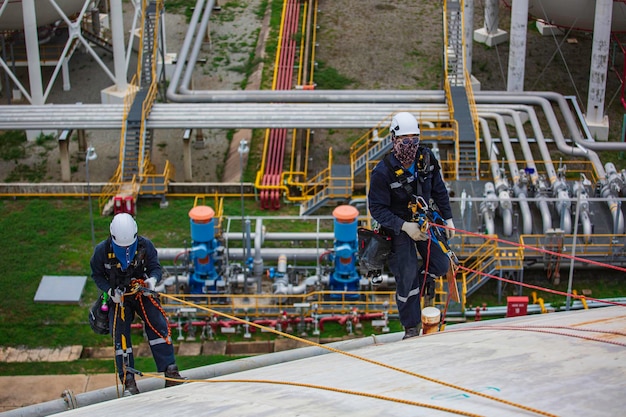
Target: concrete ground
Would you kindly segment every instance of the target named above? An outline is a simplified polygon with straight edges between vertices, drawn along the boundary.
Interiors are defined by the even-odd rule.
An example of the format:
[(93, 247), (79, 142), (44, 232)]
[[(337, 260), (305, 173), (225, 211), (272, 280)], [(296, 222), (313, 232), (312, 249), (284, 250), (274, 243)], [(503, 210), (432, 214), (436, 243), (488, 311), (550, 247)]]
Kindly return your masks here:
[(64, 397), (66, 393), (70, 392), (74, 395), (113, 386), (116, 384), (116, 379), (114, 374), (95, 374), (93, 375), (55, 375), (33, 376), (8, 376), (0, 377), (0, 412), (8, 411), (22, 407), (58, 399)]

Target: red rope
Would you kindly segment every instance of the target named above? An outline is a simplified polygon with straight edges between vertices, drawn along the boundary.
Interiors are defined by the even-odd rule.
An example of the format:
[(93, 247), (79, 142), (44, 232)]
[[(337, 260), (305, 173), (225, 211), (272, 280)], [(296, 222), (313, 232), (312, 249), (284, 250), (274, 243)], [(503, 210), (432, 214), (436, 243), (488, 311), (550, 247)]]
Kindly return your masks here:
[(618, 306), (622, 306), (626, 307), (626, 303), (622, 303), (605, 300), (598, 299), (582, 295), (572, 294), (565, 292), (551, 289), (508, 279), (493, 275), (480, 271), (469, 268), (459, 265), (459, 269), (463, 269), (463, 270), (499, 280), (505, 282), (530, 288), (552, 293), (558, 295), (569, 296), (573, 298), (584, 299)]
[[(138, 301), (142, 310), (145, 322), (154, 332), (156, 334), (163, 339), (164, 339), (167, 344), (171, 344), (171, 330), (169, 326), (167, 326), (167, 337), (163, 336), (152, 324), (148, 318), (143, 302), (144, 298), (148, 298), (152, 303), (162, 314), (167, 321), (167, 317), (166, 313), (162, 307), (155, 301), (153, 297), (144, 297), (141, 291), (135, 292), (135, 297)], [(140, 287), (144, 287), (145, 283), (143, 279), (136, 279), (137, 283)]]
[(491, 240), (513, 246), (534, 251), (581, 262), (601, 267), (605, 267), (626, 273), (626, 268), (591, 260), (549, 250), (536, 247), (530, 245), (522, 244), (491, 236), (478, 233), (471, 232), (457, 228), (453, 229), (448, 226), (440, 225), (433, 223), (429, 223), (438, 227), (454, 230), (462, 234), (482, 238), (486, 240)]

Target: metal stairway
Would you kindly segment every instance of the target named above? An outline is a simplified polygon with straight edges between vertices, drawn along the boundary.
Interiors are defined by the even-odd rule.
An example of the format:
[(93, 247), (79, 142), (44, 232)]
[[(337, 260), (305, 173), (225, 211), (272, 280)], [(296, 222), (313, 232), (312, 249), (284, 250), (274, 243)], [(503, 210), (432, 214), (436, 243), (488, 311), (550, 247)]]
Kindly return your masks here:
[(303, 216), (312, 214), (320, 208), (332, 202), (346, 202), (351, 199), (353, 191), (353, 179), (350, 165), (341, 165), (335, 164), (330, 166), (329, 175), (324, 177), (320, 189), (308, 200), (303, 202), (300, 207), (300, 215)]
[(360, 155), (356, 157), (352, 164), (353, 170), (355, 176), (361, 174), (367, 167), (370, 161), (380, 160), (391, 148), (392, 144), (391, 139), (391, 135), (386, 135), (385, 137), (373, 142), (374, 144), (370, 147), (367, 148), (366, 152), (364, 152)]
[(457, 180), (473, 180), (478, 179), (478, 167), (477, 162), (479, 158), (477, 140), (477, 120), (470, 79), (465, 70), (463, 40), (463, 26), (461, 4), (461, 0), (448, 0), (446, 6), (446, 87), (449, 91), (451, 112), (458, 124), (459, 156), (459, 164), (457, 174)]
[[(136, 90), (134, 97), (128, 97), (132, 102), (126, 105), (128, 110), (125, 116), (120, 147), (120, 160), (118, 168), (107, 187), (103, 191), (103, 198), (100, 203), (103, 214), (109, 214), (113, 208), (111, 197), (118, 196), (124, 197), (132, 196), (135, 201), (139, 193), (164, 198), (170, 177), (168, 170), (158, 179), (154, 174), (154, 167), (150, 162), (150, 153), (153, 142), (153, 132), (145, 127), (145, 121), (148, 117), (157, 93), (156, 66), (159, 32), (159, 23), (163, 6), (162, 0), (153, 0), (148, 3), (144, 3), (143, 14), (143, 27), (141, 40), (142, 46), (139, 57), (137, 74), (131, 82), (129, 88)], [(144, 191), (143, 186), (148, 176), (152, 176)], [(137, 77), (139, 81), (137, 86)]]

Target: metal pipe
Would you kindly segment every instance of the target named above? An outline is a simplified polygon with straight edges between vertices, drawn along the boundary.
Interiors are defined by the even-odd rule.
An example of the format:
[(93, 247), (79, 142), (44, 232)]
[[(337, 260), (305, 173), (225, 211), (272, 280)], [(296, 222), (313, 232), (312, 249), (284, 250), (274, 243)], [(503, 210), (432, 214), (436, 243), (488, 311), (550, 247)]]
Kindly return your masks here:
[(500, 200), (501, 215), (503, 220), (503, 232), (505, 236), (512, 236), (512, 204), (510, 200), (509, 191), (510, 188), (507, 180), (501, 173), (502, 171), (498, 163), (497, 156), (497, 149), (492, 141), (487, 122), (482, 117), (480, 121), (483, 132), (483, 138), (488, 152), (492, 174), (494, 181), (494, 185)]
[[(552, 189), (552, 195), (559, 200), (554, 204), (556, 211), (561, 215), (561, 229), (567, 234), (571, 234), (571, 216), (570, 211), (571, 207), (569, 190), (566, 183), (562, 177), (558, 175), (552, 162), (552, 156), (549, 151), (537, 120), (535, 125), (531, 120), (531, 124), (534, 130), (535, 136), (547, 174), (548, 180)], [(498, 113), (505, 114), (510, 117), (513, 121), (524, 156), (527, 161), (533, 161), (534, 168), (534, 160), (527, 136), (524, 130), (522, 121), (516, 109), (504, 108), (499, 107)], [(528, 112), (529, 118), (532, 116)]]
[[(515, 196), (520, 199), (518, 203), (522, 214), (523, 230), (524, 234), (532, 234), (532, 217), (528, 201), (526, 201), (527, 195), (527, 188), (526, 183), (528, 178), (525, 172), (521, 175), (518, 169), (516, 161), (513, 159), (509, 159), (509, 168), (511, 172), (511, 176), (513, 181), (513, 191)], [(487, 121), (483, 118), (479, 118), (483, 133), (483, 137), (486, 142), (493, 143)]]
[[(295, 258), (301, 261), (316, 261), (318, 256), (315, 253), (315, 249), (305, 248), (263, 248), (263, 258), (266, 260), (271, 260), (276, 261), (281, 254), (286, 255), (290, 258)], [(160, 260), (166, 260), (170, 261), (175, 259), (176, 256), (183, 248), (157, 248)], [(229, 248), (229, 259), (236, 260), (245, 261), (245, 248)]]
[[(528, 154), (528, 149), (525, 153), (526, 163), (528, 167), (533, 171), (530, 175), (531, 181), (537, 190), (536, 196), (538, 200), (536, 204), (541, 213), (544, 233), (548, 230), (552, 228), (552, 220), (550, 211), (546, 199), (547, 186), (539, 176), (532, 155)], [(511, 143), (506, 124), (502, 115), (498, 113), (479, 112), (480, 116), (493, 118), (498, 126), (501, 134), (502, 142), (509, 161), (515, 161), (516, 159)]]
[(480, 208), (482, 215), (485, 228), (485, 234), (490, 235), (495, 234), (495, 211), (498, 206), (498, 201), (493, 183), (487, 182), (484, 187), (484, 192), (485, 200), (481, 203)]

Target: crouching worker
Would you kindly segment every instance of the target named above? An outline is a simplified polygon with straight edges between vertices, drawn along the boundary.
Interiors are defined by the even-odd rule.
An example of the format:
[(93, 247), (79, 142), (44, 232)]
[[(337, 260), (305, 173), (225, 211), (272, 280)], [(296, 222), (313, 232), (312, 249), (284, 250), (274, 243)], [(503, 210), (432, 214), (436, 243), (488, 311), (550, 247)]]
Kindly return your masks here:
[(115, 352), (116, 369), (127, 393), (134, 395), (139, 393), (134, 375), (128, 368), (134, 369), (134, 358), (131, 337), (131, 326), (136, 314), (142, 319), (149, 344), (158, 372), (164, 372), (166, 379), (165, 387), (181, 384), (185, 378), (181, 376), (175, 361), (174, 351), (167, 319), (158, 299), (158, 295), (154, 290), (157, 283), (162, 278), (162, 270), (154, 244), (149, 239), (138, 235), (137, 225), (133, 217), (125, 212), (114, 216), (110, 226), (110, 236), (96, 246), (90, 262), (92, 277), (98, 288), (108, 296), (110, 308), (108, 310), (109, 328), (113, 335)]

